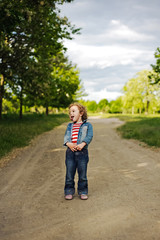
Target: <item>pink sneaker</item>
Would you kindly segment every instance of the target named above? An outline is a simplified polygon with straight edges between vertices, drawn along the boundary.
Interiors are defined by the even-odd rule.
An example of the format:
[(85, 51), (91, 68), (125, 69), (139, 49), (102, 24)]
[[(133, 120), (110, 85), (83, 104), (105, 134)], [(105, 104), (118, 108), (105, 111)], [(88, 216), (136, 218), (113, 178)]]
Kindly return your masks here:
[(89, 197), (85, 194), (83, 194), (80, 196), (81, 200), (87, 200), (88, 198)]
[(69, 194), (70, 195), (66, 195), (65, 198), (67, 200), (72, 200), (73, 199), (73, 195)]

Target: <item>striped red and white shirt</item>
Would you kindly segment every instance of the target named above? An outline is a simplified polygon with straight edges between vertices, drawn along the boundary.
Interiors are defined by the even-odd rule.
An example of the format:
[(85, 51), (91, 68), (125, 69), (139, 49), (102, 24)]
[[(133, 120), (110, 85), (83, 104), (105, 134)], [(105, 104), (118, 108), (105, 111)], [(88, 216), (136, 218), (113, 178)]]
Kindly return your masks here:
[(77, 143), (78, 135), (80, 127), (82, 123), (75, 123), (74, 125), (73, 123), (72, 134), (72, 143)]

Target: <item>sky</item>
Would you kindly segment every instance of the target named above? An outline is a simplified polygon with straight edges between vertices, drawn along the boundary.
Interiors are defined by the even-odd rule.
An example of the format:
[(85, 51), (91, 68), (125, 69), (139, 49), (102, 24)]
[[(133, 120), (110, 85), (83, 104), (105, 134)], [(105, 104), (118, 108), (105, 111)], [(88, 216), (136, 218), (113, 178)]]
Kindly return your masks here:
[(65, 3), (61, 8), (61, 15), (66, 16), (72, 24), (81, 29), (81, 34), (74, 36), (74, 40), (65, 40), (64, 44), (68, 49), (67, 54), (72, 63), (77, 65), (80, 72), (80, 78), (83, 85), (88, 96), (82, 98), (86, 100), (94, 100), (98, 103), (100, 100), (105, 98), (110, 101), (115, 99), (123, 94), (122, 87), (140, 71), (146, 69), (151, 69), (151, 64), (155, 64), (156, 61), (154, 55), (157, 47), (160, 47), (160, 0), (79, 0), (75, 0), (71, 3)]

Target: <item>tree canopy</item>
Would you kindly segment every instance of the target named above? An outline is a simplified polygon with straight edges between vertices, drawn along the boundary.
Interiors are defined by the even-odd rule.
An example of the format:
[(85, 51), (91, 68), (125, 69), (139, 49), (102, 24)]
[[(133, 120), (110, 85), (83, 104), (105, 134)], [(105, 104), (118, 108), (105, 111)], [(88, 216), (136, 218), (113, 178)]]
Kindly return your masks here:
[[(72, 66), (64, 56), (66, 49), (63, 43), (63, 39), (72, 39), (73, 34), (79, 33), (80, 29), (77, 28), (68, 21), (67, 17), (60, 17), (60, 11), (58, 8), (58, 4), (62, 4), (66, 2), (71, 2), (71, 0), (37, 0), (33, 1), (29, 0), (12, 0), (10, 1), (4, 0), (0, 2), (0, 36), (1, 34), (0, 43), (0, 74), (1, 78), (0, 93), (0, 116), (1, 118), (2, 106), (2, 100), (5, 96), (6, 88), (10, 87), (11, 91), (19, 98), (21, 103), (20, 113), (22, 116), (22, 105), (24, 96), (28, 97), (32, 95), (32, 100), (36, 101), (42, 97), (42, 95), (45, 96), (45, 106), (47, 102), (52, 103), (50, 98), (48, 97), (57, 93), (56, 85), (64, 95), (69, 94), (70, 97), (63, 98), (56, 99), (57, 107), (61, 106), (63, 100), (72, 100), (76, 90), (78, 89), (80, 81), (76, 80), (73, 87), (73, 78), (79, 79), (78, 75), (78, 71), (75, 66)], [(55, 69), (61, 71), (61, 77), (63, 72), (63, 76), (67, 76), (66, 84), (68, 88), (64, 90), (64, 84), (57, 83), (58, 79), (57, 74), (55, 77)], [(33, 92), (35, 97), (33, 100)], [(71, 88), (68, 92), (69, 86)]]
[(151, 80), (151, 83), (155, 83), (156, 84), (160, 82), (160, 48), (157, 48), (157, 49), (154, 55), (155, 55), (156, 60), (156, 64), (154, 65), (155, 64), (151, 64), (152, 68), (154, 72), (154, 75), (152, 72), (149, 76)]

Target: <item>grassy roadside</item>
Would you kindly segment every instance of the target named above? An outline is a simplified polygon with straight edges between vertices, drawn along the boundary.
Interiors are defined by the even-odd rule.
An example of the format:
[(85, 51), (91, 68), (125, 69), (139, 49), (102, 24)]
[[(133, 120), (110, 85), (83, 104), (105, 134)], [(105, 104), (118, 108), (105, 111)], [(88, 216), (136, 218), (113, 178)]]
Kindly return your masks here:
[[(50, 130), (64, 122), (69, 121), (68, 114), (61, 114), (49, 115), (49, 116), (33, 114), (24, 115), (22, 120), (18, 119), (16, 115), (13, 115), (4, 117), (2, 121), (0, 121), (0, 158), (1, 158), (11, 151), (14, 148), (24, 147), (24, 146), (28, 145), (31, 140), (36, 136), (42, 133)], [(135, 115), (109, 114), (103, 115), (99, 115), (104, 118), (115, 117), (126, 122), (125, 124), (117, 129), (120, 133), (122, 137), (130, 139), (136, 139), (146, 143), (151, 146), (160, 147), (160, 116), (158, 115), (153, 116), (153, 115), (148, 116), (142, 115)]]
[(48, 131), (61, 124), (64, 122), (69, 121), (68, 115), (66, 114), (56, 114), (47, 116), (43, 115), (31, 114), (27, 114), (29, 115), (24, 115), (22, 120), (16, 118), (18, 117), (13, 115), (4, 117), (0, 122), (0, 158), (4, 156), (8, 153), (14, 148), (24, 147), (24, 146), (28, 145), (31, 140), (32, 139), (36, 136), (44, 132)]
[(149, 116), (141, 115), (128, 115), (116, 114), (118, 115), (105, 116), (108, 117), (116, 117), (126, 122), (124, 125), (116, 129), (120, 132), (121, 136), (128, 139), (136, 139), (140, 141), (144, 142), (150, 146), (160, 147), (160, 115), (147, 115)]

